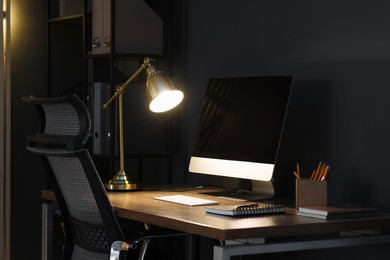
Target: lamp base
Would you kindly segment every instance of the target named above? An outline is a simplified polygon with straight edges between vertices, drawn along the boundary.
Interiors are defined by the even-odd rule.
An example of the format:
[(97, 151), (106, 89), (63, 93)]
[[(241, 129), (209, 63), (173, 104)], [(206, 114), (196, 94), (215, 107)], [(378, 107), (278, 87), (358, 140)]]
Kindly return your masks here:
[(104, 184), (106, 190), (117, 191), (133, 191), (140, 190), (142, 185), (138, 183), (129, 182), (126, 175), (124, 170), (119, 170), (115, 176), (109, 182)]

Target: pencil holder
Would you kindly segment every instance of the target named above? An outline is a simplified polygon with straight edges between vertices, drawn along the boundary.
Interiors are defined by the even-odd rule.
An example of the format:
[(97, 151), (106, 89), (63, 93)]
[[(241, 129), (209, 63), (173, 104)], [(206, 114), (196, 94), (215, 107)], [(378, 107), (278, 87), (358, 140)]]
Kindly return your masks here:
[(296, 208), (298, 211), (299, 207), (312, 206), (327, 206), (327, 180), (321, 180), (323, 181), (318, 180), (300, 179), (302, 180), (296, 179)]

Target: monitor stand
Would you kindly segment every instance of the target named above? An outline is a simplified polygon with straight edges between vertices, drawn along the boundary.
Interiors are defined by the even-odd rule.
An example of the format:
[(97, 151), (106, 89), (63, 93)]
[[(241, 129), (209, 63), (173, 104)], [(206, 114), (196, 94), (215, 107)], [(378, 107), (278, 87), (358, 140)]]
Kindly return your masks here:
[(273, 198), (274, 194), (274, 188), (273, 181), (259, 181), (251, 180), (252, 186), (252, 190), (239, 190), (241, 189), (234, 190), (230, 192), (225, 191), (217, 192), (206, 192), (202, 194), (204, 194), (213, 195), (211, 196), (221, 197), (232, 200), (243, 201), (252, 201), (269, 200)]

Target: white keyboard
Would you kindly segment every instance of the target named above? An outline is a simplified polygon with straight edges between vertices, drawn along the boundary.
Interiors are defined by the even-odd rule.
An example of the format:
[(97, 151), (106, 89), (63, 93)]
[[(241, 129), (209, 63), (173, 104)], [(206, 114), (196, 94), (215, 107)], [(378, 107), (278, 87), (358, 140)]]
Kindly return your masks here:
[(190, 196), (182, 195), (168, 195), (170, 196), (166, 196), (154, 197), (155, 199), (169, 202), (192, 206), (212, 205), (215, 205), (219, 203), (218, 201), (211, 200), (200, 198)]

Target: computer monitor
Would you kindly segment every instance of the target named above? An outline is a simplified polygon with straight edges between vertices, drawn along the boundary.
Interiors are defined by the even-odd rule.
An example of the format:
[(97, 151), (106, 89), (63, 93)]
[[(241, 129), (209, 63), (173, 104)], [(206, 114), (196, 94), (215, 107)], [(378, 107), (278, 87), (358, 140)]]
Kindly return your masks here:
[(252, 180), (252, 192), (265, 197), (272, 197), (274, 191), (272, 183), (272, 178), (289, 101), (293, 80), (292, 76), (265, 76), (261, 77), (221, 78), (214, 78), (209, 80), (203, 102), (203, 106), (197, 131), (194, 148), (190, 160), (189, 169), (190, 173), (196, 173)]

